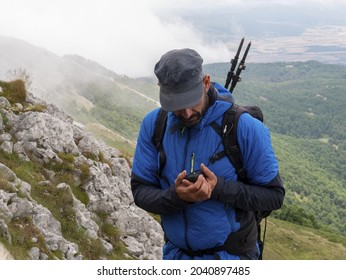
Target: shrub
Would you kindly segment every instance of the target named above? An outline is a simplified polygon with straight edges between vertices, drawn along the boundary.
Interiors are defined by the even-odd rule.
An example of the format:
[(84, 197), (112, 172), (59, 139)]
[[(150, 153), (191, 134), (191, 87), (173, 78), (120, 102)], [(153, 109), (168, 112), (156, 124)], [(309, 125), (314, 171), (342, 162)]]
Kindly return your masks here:
[(22, 80), (24, 84), (26, 89), (30, 91), (33, 80), (31, 76), (28, 71), (24, 68), (18, 68), (16, 69), (12, 69), (8, 70), (6, 74), (6, 78), (8, 81), (21, 80)]
[(26, 98), (26, 91), (24, 82), (21, 80), (17, 80), (10, 82), (10, 86), (11, 94), (9, 98), (11, 103), (21, 103), (25, 102)]

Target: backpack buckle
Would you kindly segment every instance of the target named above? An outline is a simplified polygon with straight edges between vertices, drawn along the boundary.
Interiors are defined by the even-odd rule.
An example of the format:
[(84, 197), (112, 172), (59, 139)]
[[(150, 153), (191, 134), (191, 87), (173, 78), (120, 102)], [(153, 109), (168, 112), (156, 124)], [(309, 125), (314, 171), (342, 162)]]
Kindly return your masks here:
[(237, 171), (238, 175), (238, 177), (239, 177), (241, 181), (247, 178), (247, 176), (245, 168), (242, 168)]
[(218, 160), (219, 160), (225, 156), (225, 151), (223, 151), (212, 155), (209, 159), (211, 163), (213, 163)]

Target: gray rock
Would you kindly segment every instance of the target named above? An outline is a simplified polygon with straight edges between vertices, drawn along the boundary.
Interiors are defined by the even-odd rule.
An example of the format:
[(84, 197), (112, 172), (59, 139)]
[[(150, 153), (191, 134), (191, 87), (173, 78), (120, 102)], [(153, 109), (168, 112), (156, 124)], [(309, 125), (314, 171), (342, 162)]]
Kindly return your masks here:
[(35, 247), (32, 247), (29, 251), (28, 253), (31, 260), (39, 260), (40, 256), (40, 252), (39, 248)]
[[(100, 214), (104, 221), (119, 229), (121, 239), (124, 243), (130, 256), (139, 259), (162, 259), (163, 232), (160, 225), (146, 212), (134, 205), (130, 184), (130, 178), (131, 170), (126, 160), (119, 157), (120, 152), (95, 139), (91, 133), (83, 131), (82, 126), (74, 123), (73, 119), (53, 105), (45, 104), (47, 108), (44, 112), (34, 112), (28, 111), (17, 115), (10, 109), (11, 105), (6, 98), (0, 98), (0, 149), (8, 153), (16, 154), (20, 160), (28, 162), (40, 167), (42, 178), (35, 182), (35, 187), (17, 177), (14, 172), (0, 161), (0, 235), (10, 242), (11, 236), (7, 224), (12, 221), (19, 221), (23, 218), (30, 218), (44, 240), (47, 249), (53, 253), (59, 251), (63, 259), (74, 260), (84, 258), (79, 249), (79, 245), (64, 238), (62, 233), (61, 224), (52, 214), (50, 210), (33, 199), (34, 188), (56, 188), (66, 195), (66, 189), (73, 199), (73, 209), (76, 219), (75, 224), (84, 230), (91, 243), (98, 239), (108, 254), (113, 250), (113, 245), (109, 241), (109, 237), (100, 234)], [(54, 181), (59, 172), (46, 167), (53, 163), (62, 163), (61, 153), (73, 154), (75, 170), (71, 171), (74, 181), (74, 188), (65, 182), (60, 182), (56, 187)], [(48, 259), (47, 255), (42, 253), (36, 246), (30, 249), (28, 253), (31, 259), (39, 260)], [(85, 205), (73, 194), (77, 187), (86, 193), (89, 200)], [(30, 94), (28, 99), (32, 105), (39, 101)], [(87, 178), (83, 177), (88, 168), (90, 173)], [(35, 235), (32, 243), (39, 242)], [(4, 122), (6, 118), (6, 133)]]
[(6, 153), (11, 154), (12, 154), (13, 150), (13, 143), (10, 141), (5, 141), (0, 144), (0, 149)]
[(0, 107), (11, 107), (11, 104), (10, 103), (5, 97), (1, 96), (0, 97)]
[(12, 239), (10, 234), (8, 230), (8, 227), (4, 220), (0, 219), (0, 237), (5, 239), (6, 240), (11, 244), (12, 243)]
[(0, 163), (0, 178), (2, 178), (2, 179), (10, 182), (14, 182), (16, 179), (17, 178), (15, 174), (11, 169), (4, 165), (5, 164)]

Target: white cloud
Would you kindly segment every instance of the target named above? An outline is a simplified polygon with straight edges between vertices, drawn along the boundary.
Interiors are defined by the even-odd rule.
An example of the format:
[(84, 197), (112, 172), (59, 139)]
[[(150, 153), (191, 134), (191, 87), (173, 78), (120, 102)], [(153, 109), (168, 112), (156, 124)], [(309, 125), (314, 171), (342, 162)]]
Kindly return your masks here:
[[(193, 13), (194, 9), (205, 10), (227, 6), (241, 5), (245, 6), (274, 3), (289, 4), (305, 1), (310, 3), (314, 0), (221, 0), (217, 1), (203, 0), (177, 0), (173, 1), (163, 0), (124, 0), (120, 1), (108, 0), (0, 0), (0, 35), (16, 37), (45, 48), (61, 56), (65, 54), (78, 54), (96, 61), (118, 73), (132, 76), (151, 75), (153, 70), (154, 64), (164, 52), (174, 48), (190, 47), (196, 49), (204, 58), (206, 63), (229, 60), (230, 55), (226, 47), (218, 42), (208, 42), (199, 31), (180, 18), (170, 16), (166, 18), (162, 15), (170, 15), (173, 10), (180, 9)], [(337, 0), (315, 0), (318, 5), (331, 5), (345, 1)]]
[(151, 75), (153, 70), (154, 64), (164, 52), (170, 49), (187, 47), (194, 48), (202, 54), (207, 61), (212, 60), (220, 61), (228, 54), (226, 47), (218, 44), (211, 46), (204, 42), (197, 30), (180, 19), (162, 22), (154, 12), (154, 8), (162, 6), (163, 1), (142, 1), (84, 0), (77, 1), (63, 0), (55, 1), (33, 0), (29, 1), (21, 0), (9, 0), (0, 4), (0, 35), (16, 37), (45, 48), (59, 55), (75, 53), (96, 61), (116, 72), (134, 76)]

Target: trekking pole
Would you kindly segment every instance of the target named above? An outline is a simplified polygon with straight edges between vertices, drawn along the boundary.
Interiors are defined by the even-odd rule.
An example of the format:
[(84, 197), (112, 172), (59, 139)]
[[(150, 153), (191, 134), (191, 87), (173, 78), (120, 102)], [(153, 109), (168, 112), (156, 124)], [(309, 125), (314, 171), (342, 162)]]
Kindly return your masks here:
[(225, 86), (226, 90), (227, 89), (234, 76), (234, 71), (237, 65), (240, 53), (241, 50), (244, 42), (244, 36), (241, 41), (236, 54), (234, 58), (232, 59), (231, 60), (231, 67), (227, 75)]
[(233, 92), (233, 90), (235, 87), (237, 83), (241, 81), (241, 76), (240, 78), (241, 71), (246, 69), (245, 61), (248, 54), (249, 50), (251, 46), (251, 41), (250, 41), (246, 49), (241, 61), (238, 66), (236, 73), (233, 78), (232, 83), (230, 89), (231, 92)]

